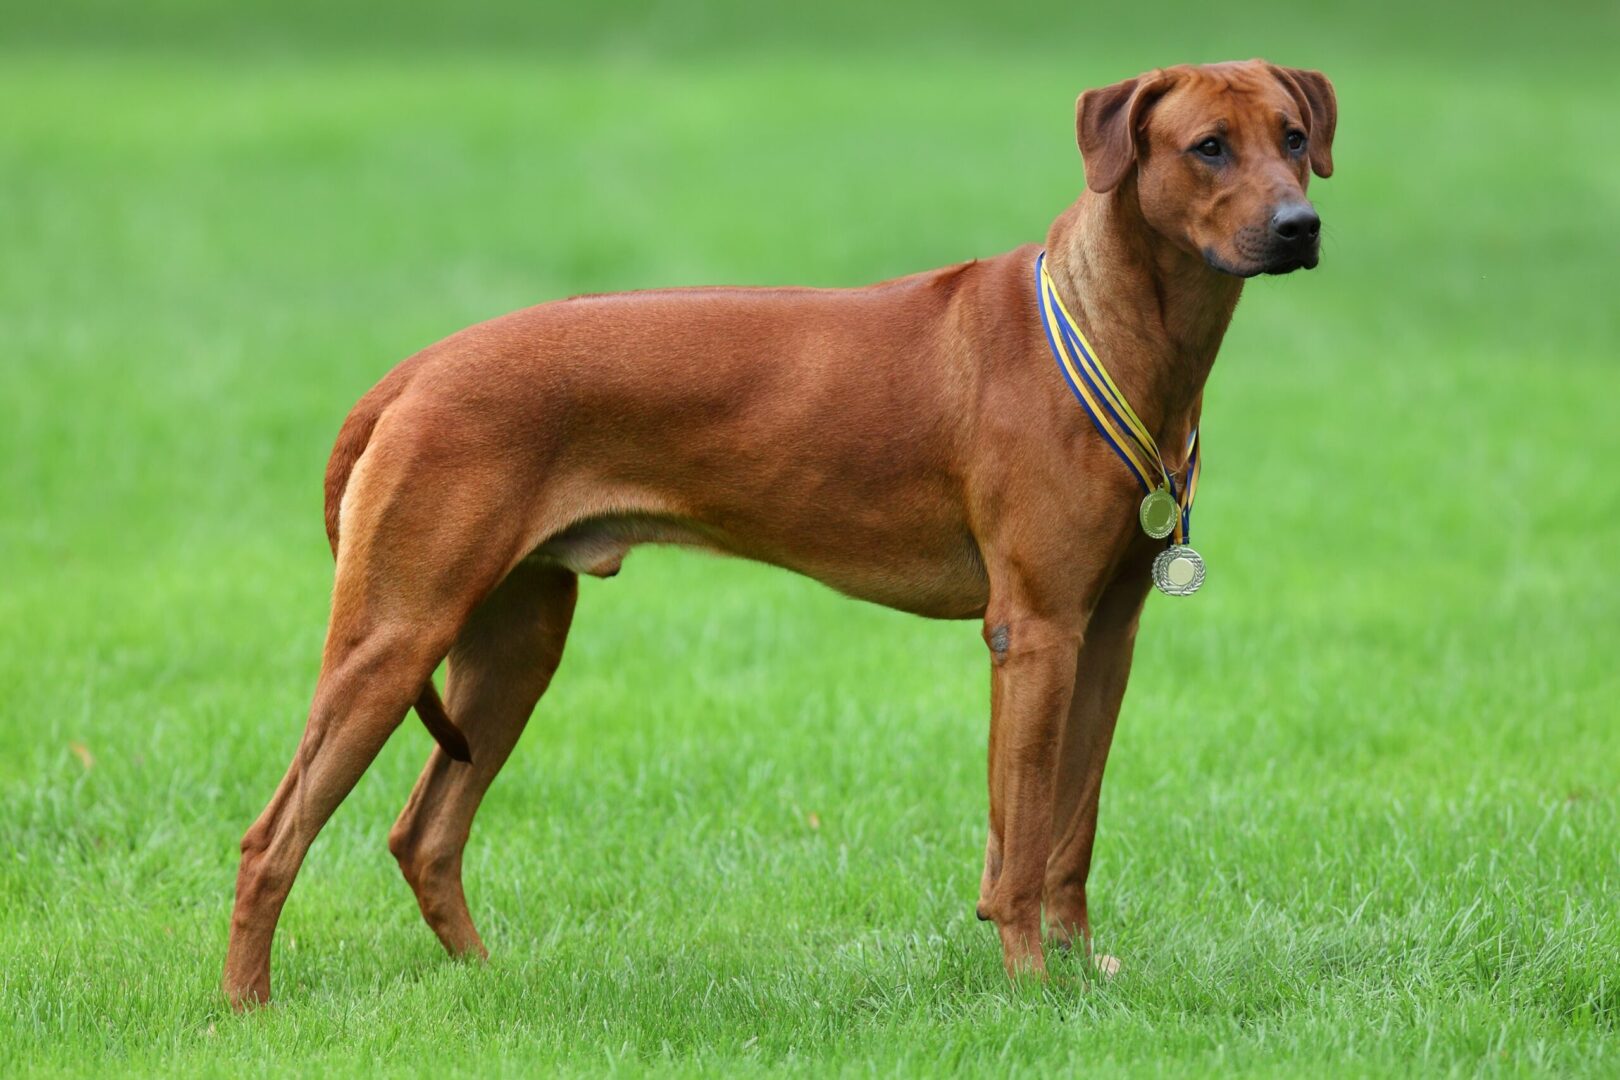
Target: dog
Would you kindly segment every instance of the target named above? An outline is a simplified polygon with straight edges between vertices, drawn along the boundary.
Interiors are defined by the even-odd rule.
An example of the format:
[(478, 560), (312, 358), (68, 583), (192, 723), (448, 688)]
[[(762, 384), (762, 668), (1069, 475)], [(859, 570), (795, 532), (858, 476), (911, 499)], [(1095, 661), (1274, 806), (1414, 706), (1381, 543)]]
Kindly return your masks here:
[[(1070, 393), (1043, 328), (1035, 269), (1038, 245), (857, 289), (697, 288), (585, 296), (540, 305), (469, 328), (405, 360), (359, 401), (341, 428), (326, 474), (326, 527), (337, 565), (329, 626), (307, 726), (285, 778), (243, 839), (222, 989), (236, 1007), (269, 1000), (271, 935), (308, 846), (413, 705), (438, 742), (388, 841), (427, 922), (450, 953), (486, 955), (462, 892), (461, 860), (474, 815), (560, 663), (582, 573), (609, 578), (636, 544), (677, 544), (759, 560), (806, 574), (852, 596), (932, 618), (980, 620), (990, 662), (989, 829), (976, 913), (997, 926), (1008, 974), (1044, 974), (1042, 914), (1054, 945), (1091, 947), (1086, 895), (1100, 787), (1155, 556), (1165, 548), (1138, 525), (1140, 486)], [(1323, 74), (1258, 61), (1161, 69), (1080, 95), (1075, 115), (1087, 186), (1051, 227), (1044, 245), (1046, 273), (1184, 487), (1205, 383), (1246, 278), (1317, 265), (1320, 221), (1305, 195), (1310, 175), (1329, 176), (1338, 105)], [(446, 697), (438, 697), (431, 675), (448, 658)]]

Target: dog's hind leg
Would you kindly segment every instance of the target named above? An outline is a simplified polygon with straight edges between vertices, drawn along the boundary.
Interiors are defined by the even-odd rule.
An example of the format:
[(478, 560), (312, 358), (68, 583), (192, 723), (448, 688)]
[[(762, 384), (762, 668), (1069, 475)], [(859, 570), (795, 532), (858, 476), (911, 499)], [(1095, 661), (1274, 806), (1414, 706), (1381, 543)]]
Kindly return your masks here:
[(441, 620), (436, 627), (417, 627), (393, 620), (351, 635), (350, 628), (334, 620), (307, 725), (292, 763), (264, 812), (244, 835), (223, 985), (233, 1006), (269, 1000), (270, 947), (279, 914), (310, 844), (403, 718), (445, 650), (456, 627)]
[(374, 441), (351, 483), (322, 666), (304, 734), (292, 763), (267, 808), (244, 836), (222, 988), (234, 1006), (269, 1000), (271, 943), (280, 911), (311, 842), (398, 725), (471, 616), (507, 574), (522, 543), (522, 519), (509, 511), (514, 493), (499, 487), (500, 478), (445, 475), (455, 463), (433, 458), (407, 442), (387, 448), (367, 476), (367, 462), (380, 452)]
[(472, 762), (457, 762), (436, 746), (389, 837), (389, 846), (417, 898), (423, 916), (450, 954), (488, 955), (470, 917), (461, 879), (463, 851), (481, 800), (510, 753), (560, 662), (577, 595), (577, 575), (554, 565), (527, 562), (519, 565), (473, 614), (450, 650), (446, 700), (449, 714), (470, 741)]

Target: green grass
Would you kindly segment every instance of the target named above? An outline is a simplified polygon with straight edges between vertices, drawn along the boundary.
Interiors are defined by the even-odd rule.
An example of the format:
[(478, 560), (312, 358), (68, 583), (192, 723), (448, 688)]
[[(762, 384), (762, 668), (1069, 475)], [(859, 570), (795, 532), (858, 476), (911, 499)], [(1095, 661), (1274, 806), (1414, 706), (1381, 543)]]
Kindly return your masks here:
[[(975, 24), (971, 11), (814, 6), (777, 25), (741, 3), (697, 18), (638, 4), (605, 22), (579, 10), (280, 7), (242, 13), (172, 1), (10, 14), (0, 53), (0, 686), (0, 1072), (579, 1072), (1391, 1075), (1620, 1072), (1619, 498), (1614, 260), (1620, 228), (1609, 62), (1613, 7), (1447, 18), (1419, 5), (1224, 8), (1162, 1), (1128, 16), (1063, 7)], [(1212, 576), (1196, 601), (1152, 599), (1109, 775), (1090, 900), (1100, 947), (1125, 963), (1105, 984), (1063, 959), (1044, 989), (1008, 986), (993, 932), (972, 918), (983, 834), (988, 664), (974, 624), (929, 623), (858, 604), (775, 570), (675, 553), (638, 551), (616, 581), (587, 582), (563, 670), (479, 818), (465, 872), (491, 964), (446, 961), (388, 856), (384, 839), (429, 744), (409, 721), (317, 842), (287, 906), (275, 954), (276, 1008), (237, 1018), (216, 997), (239, 836), (269, 796), (296, 742), (315, 673), (330, 575), (319, 506), (323, 461), (346, 408), (399, 357), (472, 321), (566, 292), (705, 282), (854, 284), (1037, 240), (1082, 181), (1071, 139), (1073, 94), (1161, 62), (1259, 54), (1328, 70), (1343, 102), (1336, 177), (1313, 189), (1328, 230), (1320, 271), (1251, 284), (1209, 388), (1199, 542)]]

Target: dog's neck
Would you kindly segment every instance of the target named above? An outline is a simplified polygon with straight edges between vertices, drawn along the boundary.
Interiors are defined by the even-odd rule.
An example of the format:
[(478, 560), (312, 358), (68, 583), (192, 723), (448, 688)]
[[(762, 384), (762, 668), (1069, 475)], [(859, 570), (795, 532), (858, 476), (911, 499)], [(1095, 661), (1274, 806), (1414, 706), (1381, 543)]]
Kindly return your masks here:
[(1176, 470), (1183, 462), (1188, 437), (1198, 421), (1204, 385), (1242, 290), (1242, 279), (1213, 270), (1200, 257), (1180, 249), (1150, 227), (1142, 215), (1133, 176), (1111, 192), (1101, 194), (1088, 190), (1054, 222), (1047, 239), (1047, 264), (1062, 298), (1083, 327), (1105, 366), (1159, 443), (1167, 465)]

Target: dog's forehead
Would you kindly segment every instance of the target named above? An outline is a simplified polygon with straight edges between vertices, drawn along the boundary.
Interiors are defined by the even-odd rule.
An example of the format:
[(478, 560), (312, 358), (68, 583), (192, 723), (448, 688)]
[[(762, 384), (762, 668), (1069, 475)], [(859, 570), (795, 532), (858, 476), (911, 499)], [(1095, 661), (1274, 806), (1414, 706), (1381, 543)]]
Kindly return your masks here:
[(1253, 62), (1171, 68), (1165, 71), (1173, 82), (1155, 110), (1151, 120), (1176, 130), (1219, 124), (1237, 128), (1249, 127), (1254, 121), (1268, 128), (1279, 113), (1292, 117), (1299, 111), (1292, 95), (1267, 65)]

